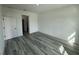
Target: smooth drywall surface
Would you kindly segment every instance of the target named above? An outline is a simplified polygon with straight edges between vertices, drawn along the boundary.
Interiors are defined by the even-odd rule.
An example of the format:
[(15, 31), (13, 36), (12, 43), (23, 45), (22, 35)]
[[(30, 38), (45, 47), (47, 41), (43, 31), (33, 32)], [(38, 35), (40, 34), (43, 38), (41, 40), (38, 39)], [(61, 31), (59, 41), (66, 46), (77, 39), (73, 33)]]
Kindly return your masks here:
[(4, 7), (1, 9), (3, 9), (2, 12), (3, 12), (3, 16), (6, 17), (13, 17), (17, 19), (16, 21), (17, 23), (17, 34), (18, 36), (22, 36), (23, 35), (22, 30), (22, 15), (30, 16), (29, 17), (29, 29), (30, 33), (32, 33), (38, 31), (37, 18), (37, 14), (35, 13), (30, 12), (16, 9)]
[(77, 12), (75, 6), (66, 6), (68, 7), (64, 7), (54, 10), (53, 12), (52, 10), (45, 13), (43, 13), (39, 14), (38, 18), (39, 30), (41, 32), (54, 36), (58, 38), (67, 40), (69, 37), (70, 36), (76, 31), (76, 22), (77, 18), (76, 20), (76, 14)]
[(30, 22), (29, 26), (30, 24), (30, 33), (37, 32), (38, 30), (38, 18), (37, 14), (31, 14), (29, 20), (30, 18), (29, 22)]
[[(77, 10), (77, 14), (76, 17), (77, 21), (76, 32), (76, 40), (75, 40), (78, 45), (79, 43), (79, 5), (76, 5)], [(77, 48), (77, 47), (76, 46), (76, 48)]]
[(2, 16), (1, 13), (2, 15), (1, 9), (2, 9), (0, 4), (0, 55), (3, 54), (4, 50), (4, 42), (3, 35), (2, 24)]

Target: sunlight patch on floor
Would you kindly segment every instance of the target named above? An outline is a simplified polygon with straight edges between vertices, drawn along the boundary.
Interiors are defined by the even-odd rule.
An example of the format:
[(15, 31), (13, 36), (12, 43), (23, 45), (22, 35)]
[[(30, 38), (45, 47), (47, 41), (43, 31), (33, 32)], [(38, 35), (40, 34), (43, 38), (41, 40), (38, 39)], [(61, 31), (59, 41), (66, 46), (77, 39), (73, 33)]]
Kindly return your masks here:
[(68, 55), (68, 54), (64, 48), (62, 44), (59, 48), (61, 54), (64, 55)]
[(74, 32), (68, 37), (68, 41), (71, 46), (73, 46), (73, 45), (75, 42), (75, 38), (76, 32)]

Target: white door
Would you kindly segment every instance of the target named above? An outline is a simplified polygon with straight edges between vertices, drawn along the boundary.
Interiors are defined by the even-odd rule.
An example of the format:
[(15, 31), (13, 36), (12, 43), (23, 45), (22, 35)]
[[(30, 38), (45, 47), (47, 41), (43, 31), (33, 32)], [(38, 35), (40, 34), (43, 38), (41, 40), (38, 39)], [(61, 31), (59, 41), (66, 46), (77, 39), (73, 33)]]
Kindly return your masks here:
[(9, 39), (13, 38), (17, 36), (16, 25), (16, 19), (11, 17), (4, 17), (4, 21), (5, 25), (4, 23), (5, 27), (4, 31), (5, 29), (5, 39)]

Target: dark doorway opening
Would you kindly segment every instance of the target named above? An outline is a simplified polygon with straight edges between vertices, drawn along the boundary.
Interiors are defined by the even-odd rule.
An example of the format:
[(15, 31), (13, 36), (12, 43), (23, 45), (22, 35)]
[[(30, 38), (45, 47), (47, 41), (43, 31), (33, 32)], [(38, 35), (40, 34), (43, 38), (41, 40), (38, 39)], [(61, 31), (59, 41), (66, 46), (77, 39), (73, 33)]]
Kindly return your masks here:
[(22, 25), (23, 35), (28, 34), (29, 34), (29, 16), (23, 15), (22, 16)]

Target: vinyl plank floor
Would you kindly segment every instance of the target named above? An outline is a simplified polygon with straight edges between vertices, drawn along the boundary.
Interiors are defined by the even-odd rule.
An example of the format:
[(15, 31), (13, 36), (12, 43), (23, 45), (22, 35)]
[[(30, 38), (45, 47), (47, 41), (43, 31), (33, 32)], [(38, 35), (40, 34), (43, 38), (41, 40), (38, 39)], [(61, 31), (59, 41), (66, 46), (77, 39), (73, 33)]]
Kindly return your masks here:
[[(75, 44), (75, 47), (71, 47), (68, 43), (68, 42), (58, 38), (54, 37), (51, 36), (40, 32), (35, 32), (37, 33), (30, 34), (26, 34), (23, 36), (18, 37), (10, 39), (5, 41), (5, 46), (4, 55), (64, 55), (64, 51), (65, 52), (68, 54), (73, 55), (77, 54), (78, 56), (79, 52), (78, 53), (79, 49), (78, 44)], [(78, 49), (73, 49), (76, 47)], [(62, 50), (63, 49), (63, 51), (59, 51)]]

